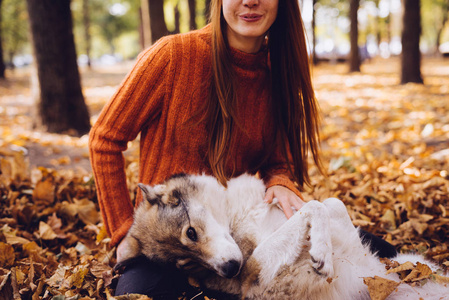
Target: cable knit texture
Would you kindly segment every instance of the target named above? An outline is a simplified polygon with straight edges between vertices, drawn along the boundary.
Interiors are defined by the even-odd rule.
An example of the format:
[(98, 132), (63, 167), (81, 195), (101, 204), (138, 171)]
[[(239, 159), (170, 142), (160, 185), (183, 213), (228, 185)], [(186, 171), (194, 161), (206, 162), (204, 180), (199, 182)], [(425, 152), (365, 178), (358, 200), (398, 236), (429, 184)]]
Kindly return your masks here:
[[(211, 30), (209, 25), (202, 29), (188, 33), (164, 37), (140, 55), (134, 68), (127, 76), (113, 97), (103, 109), (90, 134), (90, 156), (97, 187), (97, 193), (104, 223), (112, 239), (110, 244), (115, 245), (125, 236), (133, 221), (133, 208), (126, 183), (123, 153), (127, 147), (127, 142), (135, 139), (140, 132), (140, 158), (139, 181), (148, 184), (158, 184), (174, 173), (212, 174), (206, 156), (208, 131), (205, 124), (201, 123), (192, 125), (189, 121), (207, 99), (207, 93), (211, 79)], [(270, 95), (270, 78), (266, 51), (250, 54), (231, 49), (234, 70), (237, 78), (238, 112), (238, 122), (240, 126), (235, 126), (233, 134), (237, 135), (238, 145), (230, 150), (231, 161), (227, 169), (236, 176), (253, 169), (258, 165), (267, 149), (271, 149), (274, 141), (273, 119), (270, 113), (269, 103)], [(287, 175), (286, 165), (278, 149), (272, 155), (259, 171), (268, 187), (275, 185), (281, 185), (289, 188), (299, 195), (299, 192)], [(141, 201), (141, 194), (138, 190), (136, 205)]]

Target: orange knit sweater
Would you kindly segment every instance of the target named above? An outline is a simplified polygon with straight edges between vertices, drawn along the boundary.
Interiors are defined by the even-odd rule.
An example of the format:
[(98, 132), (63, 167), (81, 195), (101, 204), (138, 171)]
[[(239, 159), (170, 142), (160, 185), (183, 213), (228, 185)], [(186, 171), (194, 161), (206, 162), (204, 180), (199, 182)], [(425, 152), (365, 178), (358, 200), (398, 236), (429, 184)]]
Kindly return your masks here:
[[(173, 174), (181, 172), (197, 174), (201, 173), (212, 174), (206, 156), (208, 130), (204, 123), (192, 126), (184, 124), (206, 100), (208, 84), (211, 80), (211, 28), (207, 26), (200, 30), (184, 34), (170, 36), (163, 38), (140, 55), (134, 68), (128, 75), (108, 104), (104, 107), (90, 134), (90, 149), (91, 161), (96, 182), (98, 199), (105, 225), (112, 239), (111, 244), (116, 245), (124, 236), (132, 224), (133, 216), (133, 209), (128, 192), (122, 152), (126, 150), (127, 142), (136, 138), (141, 132), (140, 143), (139, 181), (148, 184), (160, 183)], [(266, 50), (252, 55), (231, 48), (234, 71), (237, 77), (238, 113), (240, 127), (234, 130), (238, 143), (229, 153), (233, 160), (231, 168), (236, 176), (253, 169), (261, 160), (265, 151), (269, 148), (274, 136), (273, 123), (269, 108), (270, 86), (270, 79)], [(268, 186), (281, 185), (299, 193), (292, 181), (288, 178), (285, 162), (277, 149), (260, 171)], [(142, 198), (139, 190), (136, 203)]]

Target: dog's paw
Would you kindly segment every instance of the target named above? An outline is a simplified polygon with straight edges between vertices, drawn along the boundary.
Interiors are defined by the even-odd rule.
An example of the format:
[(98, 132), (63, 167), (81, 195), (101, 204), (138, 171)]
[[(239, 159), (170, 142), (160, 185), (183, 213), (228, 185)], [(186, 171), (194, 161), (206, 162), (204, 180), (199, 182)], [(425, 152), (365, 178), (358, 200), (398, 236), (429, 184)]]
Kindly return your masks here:
[(314, 272), (320, 276), (326, 278), (333, 277), (334, 272), (332, 258), (332, 248), (325, 245), (315, 246), (312, 243), (312, 247), (309, 252), (311, 261), (311, 266)]

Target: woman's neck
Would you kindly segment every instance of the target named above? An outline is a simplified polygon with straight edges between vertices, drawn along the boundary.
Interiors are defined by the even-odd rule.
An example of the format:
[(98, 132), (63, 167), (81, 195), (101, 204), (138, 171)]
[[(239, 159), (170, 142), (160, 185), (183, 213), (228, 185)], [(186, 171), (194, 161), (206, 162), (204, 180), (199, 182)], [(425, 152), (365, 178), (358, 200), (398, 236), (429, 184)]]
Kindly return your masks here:
[(235, 34), (228, 26), (227, 31), (227, 38), (229, 46), (233, 48), (241, 51), (247, 53), (257, 53), (261, 48), (265, 38), (264, 36), (258, 37), (245, 37)]

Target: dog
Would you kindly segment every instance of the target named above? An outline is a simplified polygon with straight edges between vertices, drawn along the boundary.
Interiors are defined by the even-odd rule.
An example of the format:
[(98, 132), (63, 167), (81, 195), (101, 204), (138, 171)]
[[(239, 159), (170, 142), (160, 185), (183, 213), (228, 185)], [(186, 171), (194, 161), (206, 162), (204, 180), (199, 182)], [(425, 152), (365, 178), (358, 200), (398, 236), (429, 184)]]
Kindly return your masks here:
[[(400, 278), (396, 273), (386, 274), (385, 265), (362, 242), (357, 229), (353, 226), (344, 204), (339, 199), (331, 198), (323, 202), (313, 201), (308, 202), (288, 220), (278, 205), (263, 203), (266, 188), (261, 179), (245, 174), (230, 180), (225, 188), (213, 177), (205, 175), (191, 175), (181, 174), (172, 177), (162, 184), (151, 186), (139, 184), (145, 198), (135, 211), (134, 222), (125, 238), (129, 246), (127, 251), (118, 262), (117, 266), (125, 265), (127, 261), (142, 255), (154, 261), (165, 263), (173, 263), (197, 279), (204, 287), (240, 296), (244, 299), (306, 299), (310, 300), (335, 299), (371, 299), (363, 278), (378, 276), (400, 283)], [(421, 286), (398, 285), (387, 299), (443, 299), (449, 295), (449, 286), (430, 281)], [(408, 260), (423, 261), (421, 256), (399, 254), (395, 259), (401, 263)], [(424, 262), (436, 269), (435, 265)]]

